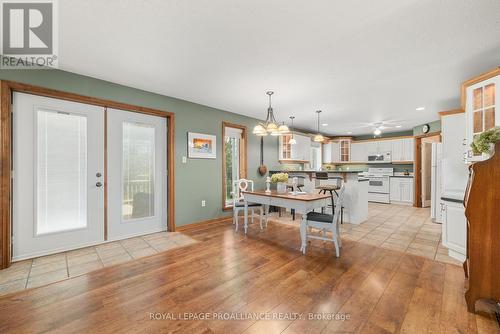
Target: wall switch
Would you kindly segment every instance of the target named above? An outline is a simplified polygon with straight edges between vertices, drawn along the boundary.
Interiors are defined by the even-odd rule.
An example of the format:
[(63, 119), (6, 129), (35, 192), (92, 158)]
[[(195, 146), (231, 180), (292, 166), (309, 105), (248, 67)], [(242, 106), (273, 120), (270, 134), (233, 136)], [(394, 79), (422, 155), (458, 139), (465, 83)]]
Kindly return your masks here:
[(187, 163), (187, 159), (186, 156), (183, 156), (182, 159), (182, 163), (185, 164)]
[(206, 201), (204, 200), (201, 201), (201, 206), (204, 207), (206, 206)]

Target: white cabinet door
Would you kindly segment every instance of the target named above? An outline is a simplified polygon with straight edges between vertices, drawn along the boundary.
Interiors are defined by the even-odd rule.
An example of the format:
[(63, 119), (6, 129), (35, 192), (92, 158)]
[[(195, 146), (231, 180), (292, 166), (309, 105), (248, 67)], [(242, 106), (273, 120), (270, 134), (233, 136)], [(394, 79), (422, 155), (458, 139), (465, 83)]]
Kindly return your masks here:
[(379, 153), (383, 153), (388, 152), (392, 150), (391, 140), (382, 140), (378, 141), (378, 151)]
[(332, 162), (336, 163), (340, 162), (340, 146), (339, 142), (332, 142)]
[(401, 162), (402, 161), (414, 161), (414, 139), (412, 138), (406, 138), (408, 139), (403, 139), (403, 153)]
[(392, 161), (403, 161), (403, 154), (404, 140), (402, 139), (396, 139), (398, 140), (393, 140), (391, 141), (392, 151), (392, 157), (391, 155)]
[(401, 179), (399, 178), (390, 178), (390, 201), (393, 202), (393, 201), (397, 202), (401, 201)]
[(311, 138), (308, 136), (303, 136), (302, 145), (302, 160), (306, 161), (310, 161), (311, 153)]
[(352, 143), (351, 146), (351, 162), (366, 162), (367, 158), (366, 148), (366, 144), (363, 142), (359, 143)]
[(448, 248), (461, 254), (465, 255), (466, 247), (466, 219), (462, 203), (458, 203), (445, 201), (443, 203), (442, 221), (443, 235), (442, 233), (443, 241), (443, 245)]
[(407, 203), (413, 203), (413, 197), (414, 199), (413, 193), (414, 189), (413, 184), (413, 179), (409, 178), (404, 178), (402, 182), (401, 183), (401, 201)]
[(332, 161), (332, 144), (333, 143), (330, 142), (322, 144), (322, 159), (323, 163), (331, 163)]

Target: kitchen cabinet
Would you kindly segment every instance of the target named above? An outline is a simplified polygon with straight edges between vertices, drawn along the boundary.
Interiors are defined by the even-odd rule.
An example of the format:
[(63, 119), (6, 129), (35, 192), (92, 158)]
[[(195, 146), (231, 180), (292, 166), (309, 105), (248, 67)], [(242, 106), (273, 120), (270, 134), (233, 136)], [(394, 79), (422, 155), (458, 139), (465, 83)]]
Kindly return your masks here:
[(341, 139), (340, 141), (339, 139), (340, 151), (340, 162), (350, 162), (351, 148), (351, 140), (349, 139)]
[(456, 202), (443, 200), (441, 204), (442, 218), (442, 244), (449, 249), (449, 255), (457, 259), (462, 261), (465, 259), (466, 249), (466, 236), (467, 222), (465, 214), (465, 209), (462, 203), (458, 203)]
[(339, 163), (340, 161), (340, 143), (337, 141), (330, 141), (322, 144), (322, 150), (323, 158), (322, 156), (323, 163), (327, 164), (332, 163)]
[(413, 194), (414, 190), (414, 182), (413, 178), (409, 177), (390, 177), (390, 200), (392, 204), (392, 202), (408, 204), (413, 204), (413, 200), (414, 198)]
[(466, 122), (466, 142), (467, 146), (466, 153), (466, 162), (479, 161), (486, 159), (481, 155), (474, 155), (470, 146), (474, 138), (484, 132), (496, 126), (500, 126), (500, 108), (496, 106), (496, 102), (500, 101), (500, 74), (469, 86), (466, 89), (466, 102), (465, 106)]
[(464, 192), (465, 190), (468, 177), (468, 169), (464, 162), (466, 159), (464, 155), (465, 135), (465, 116), (463, 112), (458, 114), (455, 114), (443, 116), (441, 121), (442, 133), (442, 158), (441, 162), (442, 166), (442, 192)]
[(310, 158), (311, 140), (309, 136), (302, 135), (295, 133), (294, 137), (296, 141), (296, 144), (292, 145), (288, 143), (292, 135), (285, 135), (279, 137), (279, 160), (285, 162), (289, 161), (292, 162), (309, 162)]
[(393, 162), (414, 162), (414, 138), (404, 138), (400, 139), (390, 140), (391, 147), (390, 151), (392, 152), (391, 157)]
[(367, 146), (365, 142), (355, 143), (357, 142), (352, 142), (351, 145), (351, 153), (350, 160), (351, 162), (355, 162), (366, 163), (368, 154), (366, 148), (367, 150)]

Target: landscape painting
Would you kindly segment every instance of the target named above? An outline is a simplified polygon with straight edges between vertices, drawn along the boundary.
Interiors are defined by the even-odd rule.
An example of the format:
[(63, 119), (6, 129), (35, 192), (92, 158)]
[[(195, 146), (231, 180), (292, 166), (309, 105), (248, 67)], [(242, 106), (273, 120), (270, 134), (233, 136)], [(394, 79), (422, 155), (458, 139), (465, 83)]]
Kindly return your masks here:
[(216, 159), (216, 136), (212, 135), (190, 132), (188, 134), (188, 158), (195, 158)]

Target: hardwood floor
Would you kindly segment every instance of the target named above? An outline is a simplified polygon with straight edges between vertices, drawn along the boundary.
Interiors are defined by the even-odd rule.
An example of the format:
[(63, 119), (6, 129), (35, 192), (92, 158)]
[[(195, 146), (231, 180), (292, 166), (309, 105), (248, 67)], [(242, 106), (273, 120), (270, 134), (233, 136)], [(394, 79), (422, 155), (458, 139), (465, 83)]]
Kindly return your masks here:
[[(334, 258), (331, 244), (314, 241), (305, 257), (299, 253), (300, 238), (295, 227), (270, 223), (267, 230), (259, 231), (257, 222), (251, 226), (247, 237), (240, 231), (235, 233), (229, 222), (185, 231), (189, 236), (199, 241), (195, 244), (109, 267), (42, 287), (14, 293), (0, 298), (0, 333), (56, 332), (61, 333), (106, 333), (110, 332), (151, 333), (177, 332), (182, 333), (334, 333), (338, 332), (383, 333), (488, 333), (500, 331), (492, 316), (487, 313), (475, 315), (467, 313), (464, 297), (464, 275), (461, 267), (410, 254), (345, 239), (341, 257)], [(204, 319), (190, 319), (189, 315), (201, 317), (206, 311), (210, 314)], [(214, 319), (214, 312), (220, 317), (230, 316), (230, 320)]]

